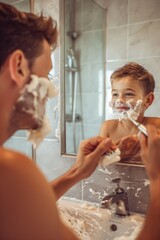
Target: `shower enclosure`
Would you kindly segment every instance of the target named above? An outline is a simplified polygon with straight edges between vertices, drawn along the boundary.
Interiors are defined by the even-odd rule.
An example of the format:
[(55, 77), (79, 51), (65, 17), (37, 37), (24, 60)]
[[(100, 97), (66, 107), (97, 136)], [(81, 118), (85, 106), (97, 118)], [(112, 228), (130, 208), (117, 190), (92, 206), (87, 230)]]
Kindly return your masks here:
[(61, 95), (64, 107), (64, 116), (62, 116), (62, 123), (65, 123), (64, 130), (62, 126), (62, 139), (63, 151), (65, 148), (65, 153), (73, 155), (77, 153), (78, 148), (80, 141), (92, 136), (98, 135), (101, 123), (103, 122), (105, 112), (104, 107), (105, 79), (105, 14), (106, 14), (105, 10), (92, 0), (63, 0), (63, 8), (64, 22), (61, 22), (60, 26), (64, 25), (63, 34), (61, 45), (63, 45), (63, 50), (61, 59), (63, 59), (61, 65), (63, 69), (62, 82), (63, 81)]

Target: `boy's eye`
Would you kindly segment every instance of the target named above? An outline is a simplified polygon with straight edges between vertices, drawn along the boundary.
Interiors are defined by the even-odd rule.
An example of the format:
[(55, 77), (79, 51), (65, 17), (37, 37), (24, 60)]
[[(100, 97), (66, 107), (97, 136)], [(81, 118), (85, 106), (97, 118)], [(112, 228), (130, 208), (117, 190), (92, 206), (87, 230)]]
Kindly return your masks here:
[(124, 96), (135, 96), (135, 94), (130, 92), (128, 92), (124, 94), (126, 95)]
[(118, 93), (112, 93), (112, 97), (118, 97)]

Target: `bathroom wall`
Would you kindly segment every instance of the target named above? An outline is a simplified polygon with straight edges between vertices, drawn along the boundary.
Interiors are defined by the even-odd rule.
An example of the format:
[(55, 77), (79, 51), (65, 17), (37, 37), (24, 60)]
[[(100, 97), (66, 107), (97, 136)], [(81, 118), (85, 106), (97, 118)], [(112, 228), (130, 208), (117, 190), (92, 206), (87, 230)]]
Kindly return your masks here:
[[(147, 68), (152, 71), (154, 70), (157, 85), (156, 88), (157, 93), (159, 94), (158, 80), (159, 76), (158, 67), (160, 63), (159, 52), (160, 54), (160, 49), (158, 43), (160, 43), (160, 34), (158, 30), (159, 23), (159, 0), (112, 0), (110, 1), (103, 1), (103, 4), (108, 3), (107, 28), (106, 69), (107, 75), (115, 68), (120, 66), (128, 60), (134, 60), (146, 64)], [(115, 188), (115, 184), (111, 182), (112, 178), (121, 177), (121, 187), (127, 190), (128, 194), (130, 211), (145, 213), (149, 199), (149, 190), (148, 192), (149, 182), (143, 167), (114, 165), (104, 169), (97, 169), (91, 177), (85, 180), (80, 182), (64, 195), (85, 200), (100, 202), (102, 196), (111, 192)], [(52, 180), (64, 172), (74, 163), (75, 159), (68, 157), (61, 157), (60, 152), (60, 141), (55, 135), (55, 131), (52, 132), (40, 145), (37, 151), (37, 163), (48, 180)], [(59, 2), (56, 0), (36, 0), (35, 11), (39, 13), (42, 9), (47, 15), (49, 14), (58, 20), (59, 6)], [(31, 149), (26, 140), (25, 133), (18, 133), (7, 142), (7, 146), (16, 148), (29, 155), (31, 155)], [(58, 98), (50, 101), (47, 107), (47, 112), (52, 123), (53, 129), (57, 128), (59, 117), (59, 112), (57, 106), (58, 102)], [(53, 75), (56, 76), (55, 82), (58, 86), (60, 84), (59, 75), (59, 52), (60, 48), (58, 48), (53, 56), (54, 68)], [(157, 28), (156, 34), (152, 34), (152, 27)], [(140, 40), (145, 37), (147, 42)], [(109, 84), (107, 87), (107, 93), (109, 90)], [(136, 45), (138, 50), (134, 50)], [(155, 47), (151, 50), (152, 45)], [(155, 109), (159, 109), (157, 105)]]
[[(110, 97), (110, 83), (109, 78), (114, 69), (124, 65), (127, 62), (133, 61), (137, 62), (142, 65), (147, 69), (154, 75), (156, 83), (155, 94), (155, 99), (153, 105), (147, 110), (146, 115), (155, 116), (160, 116), (160, 111), (156, 111), (159, 109), (160, 87), (160, 81), (159, 83), (160, 73), (159, 69), (160, 63), (160, 10), (160, 0), (109, 0), (105, 1), (101, 0), (97, 0), (104, 5), (104, 1), (107, 9), (107, 29), (106, 33), (107, 37), (106, 60), (106, 72), (107, 76), (106, 93), (106, 105), (107, 107)], [(112, 111), (111, 108), (106, 107), (106, 118), (110, 118), (110, 115)]]

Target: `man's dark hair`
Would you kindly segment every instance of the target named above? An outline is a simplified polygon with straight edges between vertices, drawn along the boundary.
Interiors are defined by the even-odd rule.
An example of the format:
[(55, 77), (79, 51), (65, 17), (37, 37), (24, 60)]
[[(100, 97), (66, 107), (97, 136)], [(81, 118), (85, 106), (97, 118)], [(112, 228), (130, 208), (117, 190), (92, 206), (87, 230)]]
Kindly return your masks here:
[(25, 56), (29, 62), (30, 67), (31, 66), (35, 58), (43, 53), (43, 41), (46, 40), (53, 49), (57, 46), (57, 22), (50, 17), (46, 18), (41, 13), (41, 17), (31, 13), (21, 12), (14, 7), (10, 5), (4, 3), (0, 3), (0, 68), (1, 68), (8, 56), (14, 51), (18, 49), (22, 50)]

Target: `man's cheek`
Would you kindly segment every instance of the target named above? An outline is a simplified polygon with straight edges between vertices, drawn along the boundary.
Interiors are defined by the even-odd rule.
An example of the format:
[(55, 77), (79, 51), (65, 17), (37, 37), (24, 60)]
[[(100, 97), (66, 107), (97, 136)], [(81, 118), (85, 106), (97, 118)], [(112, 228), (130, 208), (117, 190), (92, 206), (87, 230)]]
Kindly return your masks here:
[(40, 78), (36, 76), (32, 75), (31, 77), (31, 81), (22, 89), (21, 94), (16, 104), (16, 105), (21, 106), (20, 109), (24, 114), (25, 115), (26, 113), (30, 115), (30, 119), (34, 122), (34, 126), (38, 126), (36, 130), (31, 127), (29, 131), (28, 132), (28, 140), (32, 142), (35, 147), (39, 146), (38, 145), (51, 130), (49, 122), (45, 116), (46, 100), (47, 102), (48, 97), (52, 98), (58, 94), (58, 90), (48, 79), (44, 78)]

